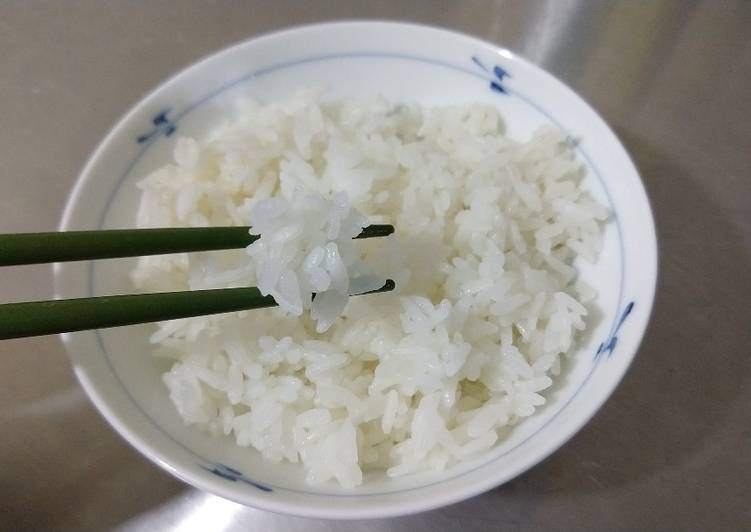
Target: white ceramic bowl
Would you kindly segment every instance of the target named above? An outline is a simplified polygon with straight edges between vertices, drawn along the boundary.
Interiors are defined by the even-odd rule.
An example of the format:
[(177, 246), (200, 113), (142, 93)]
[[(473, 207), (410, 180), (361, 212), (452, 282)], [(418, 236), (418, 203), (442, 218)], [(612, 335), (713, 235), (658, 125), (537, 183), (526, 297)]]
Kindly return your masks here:
[[(523, 137), (540, 124), (556, 124), (578, 140), (578, 153), (590, 169), (585, 185), (616, 214), (606, 230), (604, 251), (596, 265), (581, 264), (581, 275), (599, 290), (597, 317), (579, 350), (566, 365), (563, 377), (547, 394), (548, 404), (518, 426), (490, 453), (442, 472), (395, 479), (377, 479), (351, 491), (329, 484), (317, 487), (306, 485), (300, 465), (266, 463), (255, 451), (237, 448), (229, 439), (216, 439), (182, 424), (159, 377), (164, 365), (149, 355), (148, 325), (63, 335), (78, 378), (96, 406), (124, 438), (161, 467), (192, 485), (244, 504), (283, 513), (330, 518), (368, 518), (412, 513), (452, 503), (490, 489), (518, 475), (552, 453), (586, 423), (614, 390), (633, 358), (646, 327), (653, 302), (657, 267), (656, 242), (652, 215), (642, 183), (628, 155), (609, 127), (582, 99), (555, 78), (506, 49), (470, 37), (431, 27), (381, 22), (346, 22), (297, 28), (256, 38), (220, 52), (177, 74), (143, 99), (112, 129), (86, 165), (69, 200), (60, 230), (133, 227), (138, 196), (135, 181), (168, 160), (175, 135), (204, 133), (220, 117), (222, 102), (245, 93), (265, 101), (282, 98), (304, 85), (326, 85), (331, 97), (379, 93), (396, 101), (413, 100), (427, 105), (482, 100), (500, 108), (511, 136)], [(56, 275), (57, 297), (78, 297), (131, 291), (127, 275), (134, 263), (131, 259), (58, 265)]]

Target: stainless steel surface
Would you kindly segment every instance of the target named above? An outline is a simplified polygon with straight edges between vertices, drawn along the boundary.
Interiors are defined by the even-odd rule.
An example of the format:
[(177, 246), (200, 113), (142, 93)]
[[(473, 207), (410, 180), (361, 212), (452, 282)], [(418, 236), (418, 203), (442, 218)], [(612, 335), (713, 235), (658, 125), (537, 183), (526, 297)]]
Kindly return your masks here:
[[(390, 530), (415, 532), (423, 530), (738, 530), (751, 527), (749, 488), (751, 484), (751, 333), (751, 29), (751, 2), (742, 0), (672, 1), (390, 1), (122, 2), (28, 2), (0, 1), (0, 232), (55, 229), (66, 198), (85, 159), (116, 119), (146, 91), (181, 67), (227, 44), (284, 26), (338, 18), (397, 18), (445, 26), (504, 44), (561, 77), (591, 102), (615, 128), (634, 157), (649, 190), (659, 228), (661, 263), (658, 296), (652, 324), (635, 363), (616, 393), (587, 427), (551, 458), (499, 489), (446, 509), (399, 519), (342, 523), (290, 518), (243, 507), (191, 489), (147, 461), (125, 444), (93, 409), (78, 386), (59, 340), (54, 337), (0, 342), (0, 529), (238, 530)], [(0, 276), (0, 302), (51, 296), (51, 272), (47, 266), (3, 269)]]

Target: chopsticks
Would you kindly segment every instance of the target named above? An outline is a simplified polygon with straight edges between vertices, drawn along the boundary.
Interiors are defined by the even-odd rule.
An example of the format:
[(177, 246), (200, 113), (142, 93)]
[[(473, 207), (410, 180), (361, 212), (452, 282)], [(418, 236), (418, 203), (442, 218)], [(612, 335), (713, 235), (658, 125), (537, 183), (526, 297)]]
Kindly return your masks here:
[[(0, 340), (6, 339), (121, 326), (277, 306), (272, 296), (263, 296), (256, 287), (248, 287), (148, 294), (123, 295), (5, 304), (0, 305)], [(394, 290), (393, 280), (387, 280), (383, 287), (360, 295), (372, 294)]]
[[(0, 304), (0, 340), (6, 339), (121, 326), (276, 306), (276, 301), (270, 296), (263, 296), (256, 287), (232, 288), (146, 294), (120, 295), (4, 304)], [(213, 228), (187, 228), (141, 229), (14, 234), (0, 235), (0, 266), (126, 257), (188, 252), (244, 248), (259, 237), (249, 234), (250, 227), (217, 227)], [(354, 238), (368, 238), (386, 236), (394, 232), (392, 225), (370, 225)], [(396, 286), (390, 278), (382, 287), (361, 295), (392, 291)]]
[[(260, 237), (249, 233), (251, 227), (231, 227), (171, 228), (57, 232), (10, 234), (0, 235), (0, 266), (5, 266), (130, 257), (189, 252), (209, 251), (244, 248)], [(388, 236), (394, 232), (393, 225), (370, 225), (354, 238), (361, 239)]]

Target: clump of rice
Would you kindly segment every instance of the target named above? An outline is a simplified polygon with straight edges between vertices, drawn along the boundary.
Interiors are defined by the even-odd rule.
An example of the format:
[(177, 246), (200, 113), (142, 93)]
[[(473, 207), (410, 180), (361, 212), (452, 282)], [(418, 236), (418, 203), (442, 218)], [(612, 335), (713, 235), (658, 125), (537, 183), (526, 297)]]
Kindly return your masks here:
[[(175, 360), (163, 379), (184, 422), (234, 438), (238, 445), (257, 449), (267, 460), (301, 462), (312, 484), (335, 480), (347, 488), (361, 484), (364, 472), (383, 470), (391, 477), (427, 470), (440, 470), (489, 450), (499, 439), (499, 430), (533, 414), (546, 400), (543, 392), (561, 370), (561, 355), (570, 351), (584, 325), (592, 290), (576, 280), (573, 258), (595, 259), (601, 246), (601, 224), (609, 213), (579, 187), (584, 171), (564, 133), (553, 129), (540, 130), (524, 143), (506, 137), (496, 109), (478, 104), (431, 108), (392, 104), (380, 98), (322, 102), (317, 91), (304, 91), (284, 103), (265, 105), (245, 100), (229, 120), (201, 139), (180, 138), (175, 142), (174, 161), (143, 180), (138, 226), (252, 225), (263, 234), (264, 244), (242, 250), (142, 258), (132, 277), (142, 290), (176, 290), (258, 285), (279, 299), (280, 308), (163, 322), (151, 338), (158, 355)], [(393, 223), (397, 232), (389, 238), (350, 242), (364, 225), (375, 223)], [(395, 292), (348, 299), (345, 293), (378, 287), (384, 276), (397, 281)], [(319, 309), (310, 301), (310, 292), (329, 293)]]
[(257, 273), (257, 286), (263, 295), (271, 295), (283, 310), (294, 316), (300, 316), (304, 309), (310, 309), (310, 316), (317, 321), (316, 332), (324, 333), (346, 307), (349, 297), (382, 287), (387, 279), (373, 273), (371, 268), (359, 259), (352, 241), (368, 224), (367, 219), (349, 204), (345, 193), (336, 193), (330, 202), (320, 195), (297, 191), (290, 200), (278, 197), (262, 200), (256, 204), (251, 213), (251, 233), (261, 237), (247, 248)]

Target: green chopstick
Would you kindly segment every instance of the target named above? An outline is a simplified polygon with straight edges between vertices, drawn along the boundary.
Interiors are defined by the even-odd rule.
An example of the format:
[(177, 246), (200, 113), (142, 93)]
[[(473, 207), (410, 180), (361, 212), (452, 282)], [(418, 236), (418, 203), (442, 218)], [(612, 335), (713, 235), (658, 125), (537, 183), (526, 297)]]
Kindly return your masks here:
[[(249, 233), (250, 227), (240, 227), (172, 228), (108, 230), (10, 234), (0, 235), (0, 266), (117, 258), (126, 257), (245, 248), (259, 237)], [(395, 231), (392, 225), (369, 225), (356, 238), (369, 238), (387, 236)]]
[[(0, 340), (120, 326), (261, 308), (277, 306), (272, 296), (263, 296), (257, 288), (251, 287), (148, 294), (124, 295), (4, 304), (0, 305)], [(391, 291), (396, 286), (392, 280), (387, 280), (383, 287), (360, 295)]]

